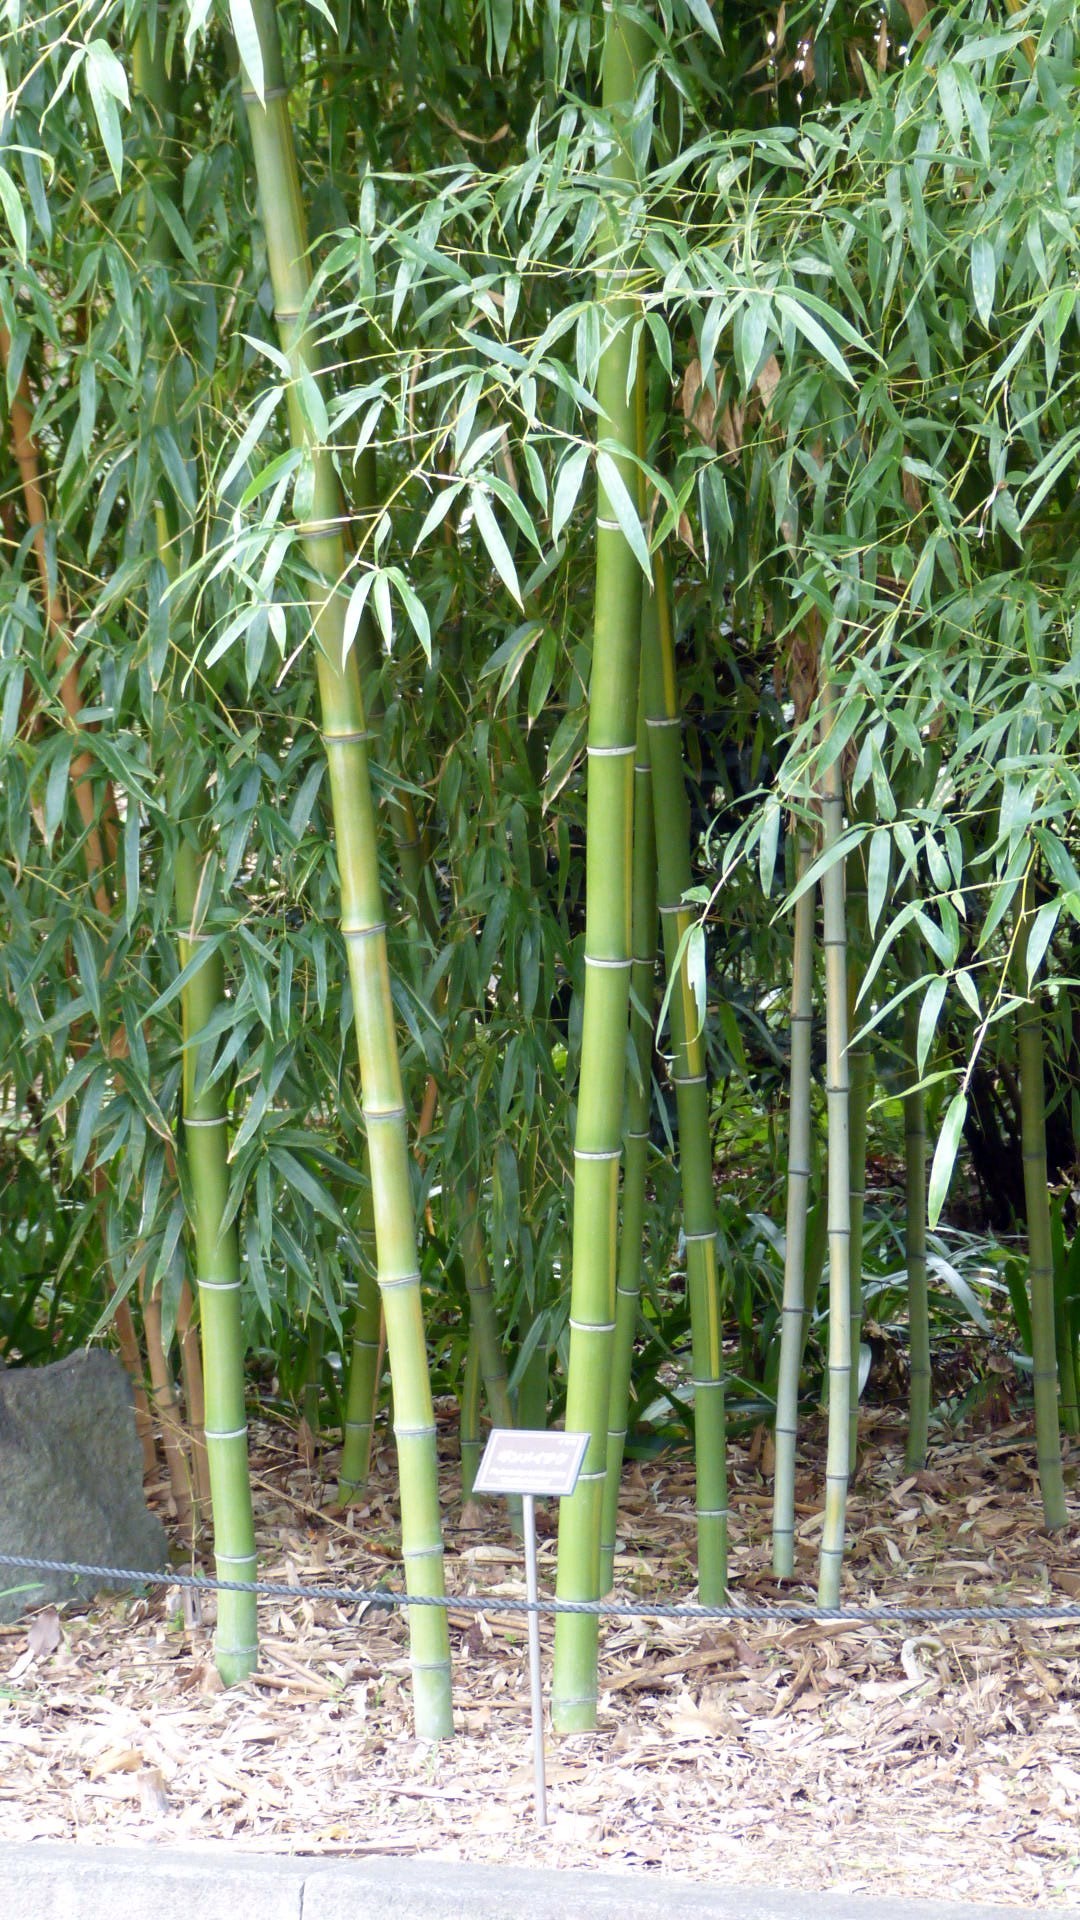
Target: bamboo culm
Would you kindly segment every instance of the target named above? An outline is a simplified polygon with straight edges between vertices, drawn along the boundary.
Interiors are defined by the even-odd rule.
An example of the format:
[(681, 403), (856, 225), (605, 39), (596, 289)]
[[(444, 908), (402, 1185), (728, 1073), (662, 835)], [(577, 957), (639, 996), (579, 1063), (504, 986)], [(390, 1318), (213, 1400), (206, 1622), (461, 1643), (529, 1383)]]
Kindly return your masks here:
[[(838, 1605), (844, 1546), (850, 1436), (851, 1307), (850, 1265), (850, 1178), (846, 942), (843, 859), (835, 857), (822, 873), (823, 941), (825, 954), (829, 1284), (828, 1429), (824, 1523), (819, 1558), (818, 1599), (823, 1606)], [(821, 778), (822, 844), (826, 856), (836, 850), (842, 833), (844, 800), (840, 764), (834, 755)], [(828, 756), (835, 701), (833, 686), (823, 683), (821, 695), (821, 740), (823, 752)]]
[[(566, 1430), (589, 1433), (588, 1451), (575, 1493), (560, 1503), (557, 1592), (565, 1600), (598, 1599), (600, 1592), (600, 1539), (607, 1458), (608, 1397), (614, 1328), (619, 1186), (631, 957), (633, 781), (640, 642), (641, 571), (598, 473), (593, 641), (587, 743), (585, 989), (574, 1151), (575, 1169)], [(613, 5), (604, 14), (602, 103), (615, 124), (614, 148), (606, 164), (598, 252), (604, 264), (598, 276), (604, 337), (596, 386), (602, 434), (613, 447), (625, 491), (634, 500), (636, 425), (631, 362), (632, 325), (638, 304), (627, 296), (620, 224), (634, 166), (623, 125), (635, 99), (647, 41), (639, 22)], [(552, 1723), (561, 1733), (589, 1729), (596, 1725), (598, 1622), (594, 1615), (561, 1615), (556, 1618), (552, 1702)]]
[[(774, 1444), (775, 1456), (773, 1502), (773, 1572), (779, 1577), (790, 1577), (794, 1570), (795, 1466), (798, 1418), (798, 1392), (804, 1341), (804, 1322), (808, 1314), (806, 1260), (811, 1168), (811, 1065), (815, 892), (811, 886), (796, 901), (794, 913), (789, 1068), (789, 1104), (786, 1229), (780, 1353)], [(796, 861), (796, 882), (801, 882), (810, 864), (811, 850), (807, 837), (800, 836)]]
[(667, 976), (674, 981), (669, 1003), (673, 1058), (671, 1071), (679, 1123), (679, 1158), (690, 1311), (695, 1420), (696, 1502), (699, 1598), (703, 1605), (721, 1603), (727, 1582), (727, 1480), (723, 1361), (712, 1149), (704, 1039), (684, 940), (694, 923), (694, 909), (682, 901), (691, 884), (690, 819), (682, 751), (670, 594), (663, 554), (654, 559), (655, 617), (644, 625), (643, 672), (655, 810), (660, 914)]
[[(634, 774), (634, 814), (630, 1044), (633, 1069), (628, 1088), (614, 1338), (609, 1401), (606, 1480), (604, 1490), (601, 1545), (601, 1583), (604, 1594), (612, 1591), (620, 1483), (628, 1420), (634, 1345), (638, 1323), (645, 1244), (646, 1190), (652, 1081), (653, 1021), (657, 923), (655, 834), (647, 732), (640, 699)], [(643, 609), (643, 627), (656, 613), (650, 602)]]
[(1016, 991), (1025, 997), (1016, 1016), (1020, 1078), (1021, 1132), (1029, 1253), (1028, 1278), (1031, 1311), (1033, 1378), (1038, 1473), (1046, 1527), (1053, 1529), (1067, 1525), (1068, 1519), (1060, 1443), (1052, 1238), (1046, 1159), (1043, 1029), (1035, 985), (1027, 981), (1029, 918), (1023, 893), (1019, 903), (1013, 959)]
[[(405, 1105), (397, 1048), (368, 752), (368, 732), (356, 656), (345, 648), (343, 505), (335, 468), (304, 412), (299, 393), (300, 374), (318, 383), (320, 372), (308, 332), (300, 322), (310, 285), (305, 218), (275, 16), (271, 0), (253, 0), (266, 84), (261, 100), (245, 72), (244, 95), (263, 217), (280, 343), (297, 377), (289, 390), (290, 431), (312, 479), (310, 517), (299, 531), (313, 586), (309, 603), (342, 898), (342, 930), (347, 950), (374, 1204), (376, 1252), (391, 1371), (401, 1496), (403, 1559), (408, 1592), (440, 1598), (445, 1592), (435, 1431), (422, 1313)], [(443, 1609), (427, 1605), (409, 1611), (415, 1728), (419, 1737), (441, 1738), (453, 1730), (448, 1627)]]
[[(904, 1002), (904, 1085), (903, 1100), (905, 1143), (905, 1248), (908, 1291), (910, 1380), (908, 1429), (905, 1462), (908, 1469), (919, 1470), (926, 1465), (931, 1388), (931, 1359), (927, 1276), (927, 1149), (925, 1093), (920, 1085), (917, 1058), (918, 1009), (914, 994)], [(907, 959), (909, 978), (921, 971), (914, 939), (908, 941)]]
[[(849, 1206), (850, 1228), (849, 1280), (851, 1304), (849, 1403), (849, 1473), (854, 1474), (857, 1465), (859, 1404), (862, 1378), (862, 1276), (868, 1121), (873, 1075), (873, 1059), (869, 1036), (863, 1036), (849, 1044)], [(862, 983), (867, 921), (867, 884), (862, 847), (846, 863), (848, 886), (846, 918), (848, 946), (847, 957), (848, 1028), (849, 1035), (862, 1017), (855, 1006)]]
[[(192, 1204), (205, 1394), (205, 1433), (213, 1515), (215, 1568), (220, 1579), (232, 1581), (255, 1580), (257, 1571), (244, 1390), (245, 1344), (243, 1334), (241, 1268), (234, 1221), (227, 1216), (229, 1190), (227, 1092), (222, 1079), (208, 1083), (213, 1050), (199, 1041), (224, 999), (224, 967), (219, 943), (205, 931), (209, 870), (183, 827), (173, 860), (180, 966), (185, 969), (199, 953), (202, 959), (182, 994), (183, 1058), (183, 1136)], [(218, 1598), (214, 1661), (225, 1684), (235, 1684), (252, 1671), (257, 1663), (257, 1602), (253, 1594), (222, 1592)]]

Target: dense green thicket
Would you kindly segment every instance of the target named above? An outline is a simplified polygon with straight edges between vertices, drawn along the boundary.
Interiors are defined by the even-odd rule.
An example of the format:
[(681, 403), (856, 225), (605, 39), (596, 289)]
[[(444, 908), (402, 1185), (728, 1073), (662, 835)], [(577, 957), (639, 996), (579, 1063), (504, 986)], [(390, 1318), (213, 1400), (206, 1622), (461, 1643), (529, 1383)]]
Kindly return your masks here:
[[(1060, 4), (745, 7), (676, 0), (641, 7), (306, 4), (72, 4), (5, 12), (0, 337), (5, 374), (0, 599), (0, 1202), (17, 1251), (0, 1274), (0, 1343), (28, 1361), (115, 1322), (162, 1415), (181, 1355), (192, 1448), (172, 1447), (177, 1504), (211, 1505), (219, 1561), (246, 1565), (252, 1550), (242, 1427), (245, 1368), (260, 1353), (311, 1420), (346, 1428), (342, 1494), (361, 1486), (387, 1323), (409, 1582), (440, 1591), (430, 1375), (461, 1396), (463, 1458), (474, 1458), (481, 1387), (492, 1420), (566, 1418), (592, 1436), (583, 1490), (561, 1515), (559, 1591), (588, 1598), (608, 1580), (621, 1448), (693, 1433), (703, 1598), (723, 1594), (728, 1425), (777, 1415), (776, 1571), (790, 1573), (793, 1444), (800, 1401), (831, 1380), (822, 1595), (835, 1597), (873, 1328), (910, 1323), (910, 1461), (932, 1444), (933, 1365), (953, 1322), (1008, 1299), (1034, 1392), (1046, 1519), (1063, 1519), (1058, 1422), (1075, 1431), (1078, 1306), (1061, 1189), (1075, 1157), (1076, 748), (1077, 173), (1073, 9)], [(962, 1143), (1000, 1212), (1030, 1226), (1030, 1277), (1015, 1260), (973, 1293), (961, 1243), (936, 1232)], [(560, 1625), (555, 1714), (569, 1728), (595, 1711), (595, 1628)], [(420, 1726), (446, 1731), (445, 1636), (433, 1609), (414, 1633)], [(863, 1211), (867, 1154), (906, 1160), (906, 1222)], [(255, 1658), (246, 1614), (218, 1648), (230, 1673)]]

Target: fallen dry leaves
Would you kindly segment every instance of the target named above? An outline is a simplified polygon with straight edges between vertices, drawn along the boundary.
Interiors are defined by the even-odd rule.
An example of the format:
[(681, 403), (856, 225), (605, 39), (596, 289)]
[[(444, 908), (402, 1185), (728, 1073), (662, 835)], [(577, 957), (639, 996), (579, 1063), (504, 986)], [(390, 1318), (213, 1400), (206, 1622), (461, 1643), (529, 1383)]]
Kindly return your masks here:
[[(216, 1837), (246, 1848), (331, 1854), (423, 1852), (446, 1859), (658, 1870), (695, 1878), (1056, 1906), (1080, 1895), (1080, 1627), (709, 1626), (634, 1618), (604, 1629), (600, 1730), (549, 1744), (550, 1831), (534, 1834), (524, 1630), (517, 1618), (450, 1610), (458, 1739), (433, 1748), (412, 1739), (404, 1626), (399, 1618), (316, 1600), (263, 1604), (263, 1664), (248, 1684), (225, 1693), (212, 1667), (212, 1604), (184, 1605), (176, 1590), (147, 1599), (106, 1599), (60, 1620), (51, 1609), (0, 1635), (0, 1838), (183, 1844)], [(845, 1597), (867, 1601), (1028, 1601), (1080, 1590), (1075, 1534), (1042, 1533), (1028, 1432), (1000, 1428), (989, 1441), (938, 1448), (931, 1472), (904, 1474), (898, 1432), (886, 1414), (868, 1413)], [(327, 1508), (332, 1460), (322, 1481), (285, 1428), (260, 1427), (254, 1456), (264, 1576), (370, 1586), (398, 1574), (391, 1460), (379, 1456), (366, 1505), (346, 1516)], [(617, 1567), (621, 1598), (670, 1600), (691, 1595), (694, 1527), (689, 1463), (667, 1458), (626, 1473)], [(456, 1592), (522, 1593), (520, 1559), (499, 1506), (460, 1507), (452, 1463), (444, 1478), (449, 1583)], [(770, 1493), (756, 1446), (733, 1457), (733, 1586), (749, 1600), (777, 1594), (769, 1570)], [(799, 1485), (800, 1574), (811, 1580), (821, 1512), (812, 1446)], [(552, 1579), (554, 1513), (542, 1514), (541, 1578)]]

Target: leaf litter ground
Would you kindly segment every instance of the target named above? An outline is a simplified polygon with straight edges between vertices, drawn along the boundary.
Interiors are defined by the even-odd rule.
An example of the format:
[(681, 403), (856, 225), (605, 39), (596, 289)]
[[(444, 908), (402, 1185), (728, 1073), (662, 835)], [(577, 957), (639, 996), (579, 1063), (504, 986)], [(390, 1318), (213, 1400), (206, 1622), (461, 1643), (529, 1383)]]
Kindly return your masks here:
[[(420, 1854), (452, 1860), (657, 1871), (704, 1880), (1055, 1906), (1080, 1902), (1080, 1626), (713, 1626), (642, 1618), (603, 1627), (599, 1731), (549, 1743), (549, 1833), (534, 1832), (524, 1624), (513, 1617), (450, 1609), (458, 1738), (433, 1748), (412, 1738), (403, 1620), (323, 1601), (263, 1603), (261, 1670), (244, 1686), (223, 1692), (212, 1665), (212, 1605), (195, 1618), (176, 1588), (145, 1597), (105, 1598), (84, 1611), (46, 1609), (0, 1634), (0, 1838), (181, 1845), (213, 1839), (267, 1852)], [(847, 1601), (948, 1604), (1080, 1597), (1077, 1528), (1052, 1537), (1041, 1530), (1030, 1432), (1002, 1427), (982, 1442), (937, 1446), (929, 1472), (904, 1473), (899, 1429), (888, 1414), (869, 1411), (852, 1511)], [(398, 1579), (392, 1460), (383, 1448), (364, 1505), (343, 1516), (286, 1427), (258, 1427), (253, 1456), (264, 1577), (367, 1586)], [(647, 1601), (692, 1598), (694, 1528), (690, 1463), (673, 1457), (627, 1470), (620, 1526), (619, 1597)], [(521, 1595), (521, 1555), (498, 1504), (459, 1506), (455, 1466), (448, 1461), (443, 1487), (451, 1591)], [(732, 1590), (750, 1600), (778, 1596), (769, 1571), (770, 1496), (759, 1439), (732, 1457)], [(820, 1449), (811, 1442), (801, 1466), (797, 1519), (801, 1577), (812, 1582), (820, 1524)], [(552, 1584), (555, 1510), (542, 1513), (541, 1580)], [(785, 1597), (812, 1598), (812, 1587), (794, 1584)]]

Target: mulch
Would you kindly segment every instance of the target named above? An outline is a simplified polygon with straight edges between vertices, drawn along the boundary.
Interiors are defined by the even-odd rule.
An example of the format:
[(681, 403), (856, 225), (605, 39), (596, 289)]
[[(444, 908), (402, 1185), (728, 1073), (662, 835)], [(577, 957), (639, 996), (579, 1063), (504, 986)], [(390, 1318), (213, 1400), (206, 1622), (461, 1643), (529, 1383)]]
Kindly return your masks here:
[[(633, 1618), (603, 1627), (598, 1731), (548, 1742), (549, 1831), (534, 1831), (525, 1624), (514, 1617), (450, 1609), (457, 1739), (432, 1747), (412, 1737), (403, 1620), (326, 1601), (264, 1602), (260, 1670), (243, 1686), (223, 1691), (212, 1662), (212, 1605), (168, 1588), (149, 1597), (105, 1597), (82, 1611), (45, 1609), (0, 1634), (0, 1839), (179, 1845), (216, 1838), (242, 1848), (327, 1855), (418, 1853), (447, 1860), (654, 1870), (685, 1878), (1055, 1907), (1080, 1900), (1080, 1626), (723, 1626)], [(1080, 1597), (1079, 1531), (1042, 1531), (1031, 1433), (1021, 1422), (935, 1448), (929, 1471), (904, 1472), (901, 1430), (889, 1411), (867, 1411), (843, 1597), (853, 1602), (956, 1604)], [(344, 1515), (331, 1507), (334, 1456), (314, 1462), (285, 1425), (257, 1426), (252, 1455), (264, 1576), (365, 1586), (398, 1579), (393, 1461), (384, 1439), (365, 1503)], [(616, 1592), (630, 1601), (693, 1599), (692, 1473), (685, 1457), (668, 1456), (626, 1471)], [(449, 1434), (443, 1488), (450, 1591), (522, 1595), (521, 1555), (498, 1504), (461, 1506)], [(768, 1446), (761, 1435), (732, 1453), (732, 1591), (751, 1599), (780, 1595), (769, 1571)], [(800, 1579), (783, 1596), (810, 1599), (821, 1520), (821, 1436), (812, 1433), (801, 1463), (797, 1511)], [(553, 1584), (554, 1511), (542, 1513), (541, 1581)]]

